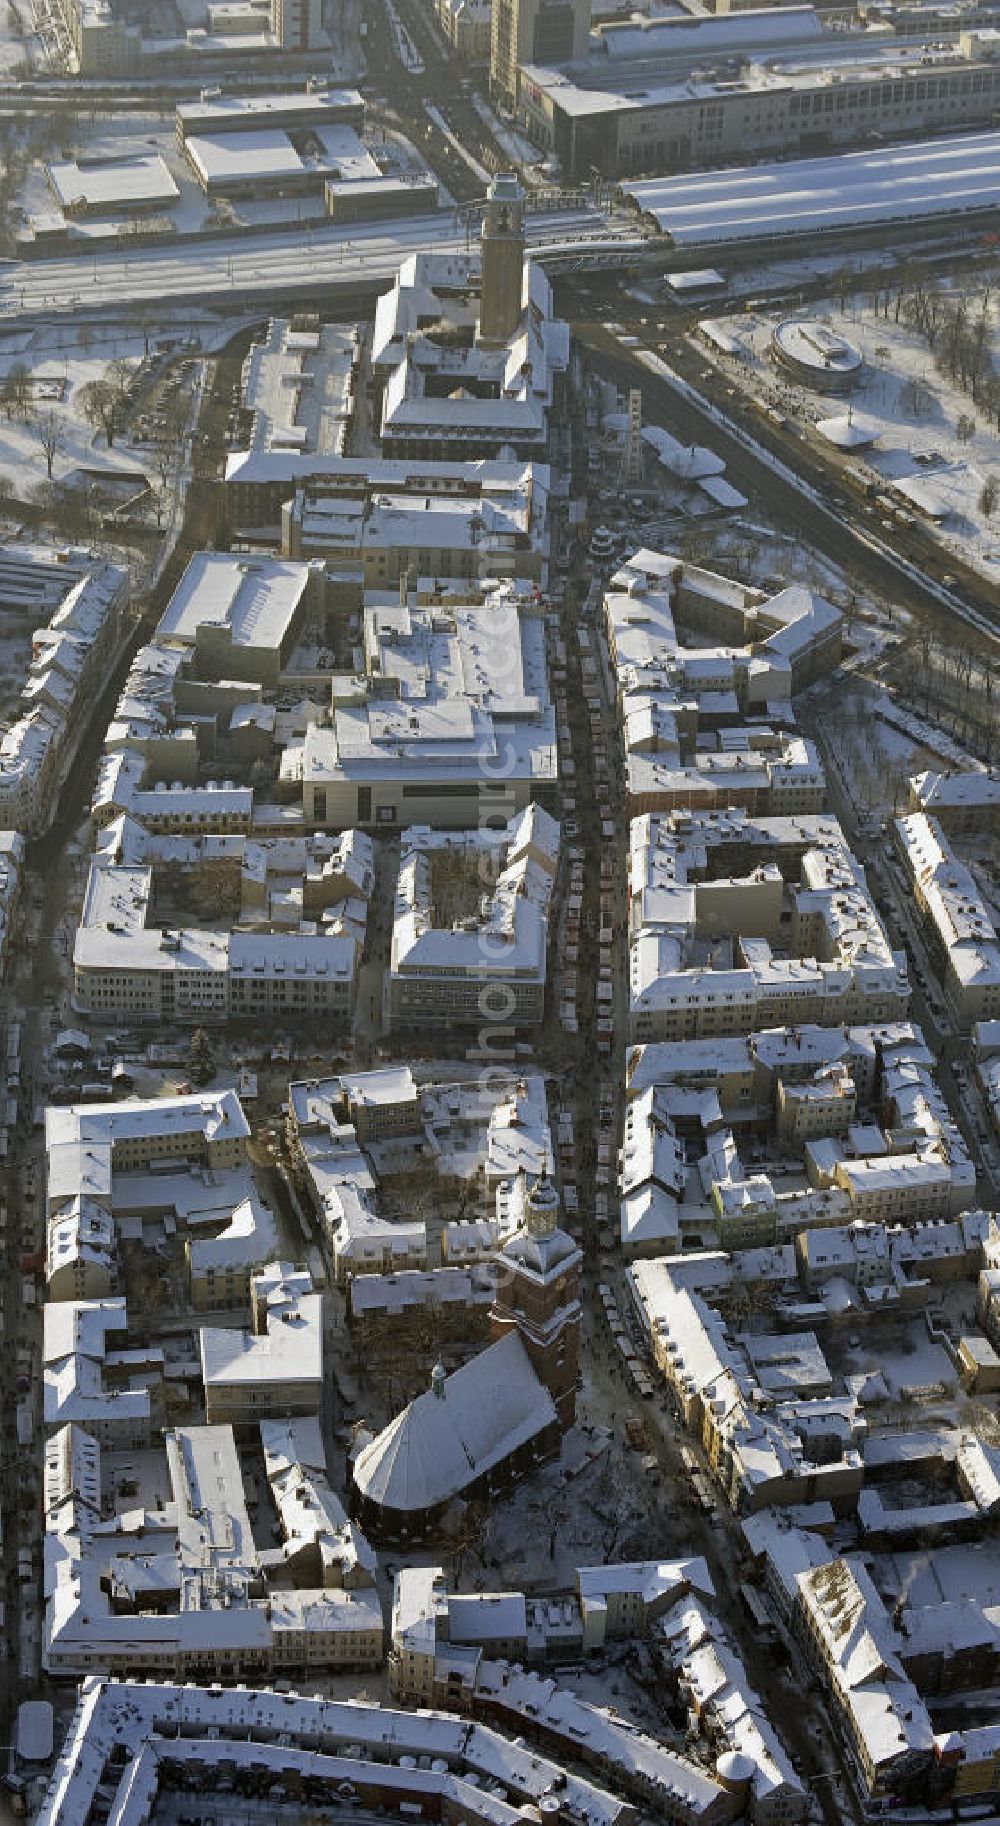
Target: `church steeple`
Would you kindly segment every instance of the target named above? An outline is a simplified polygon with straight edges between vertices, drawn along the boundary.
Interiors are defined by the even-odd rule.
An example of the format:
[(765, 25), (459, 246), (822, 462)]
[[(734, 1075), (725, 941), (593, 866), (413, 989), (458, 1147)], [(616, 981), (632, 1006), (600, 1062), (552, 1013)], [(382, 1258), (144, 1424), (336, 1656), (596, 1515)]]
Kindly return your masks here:
[(581, 1314), (579, 1287), (582, 1252), (559, 1223), (560, 1207), (558, 1191), (546, 1172), (530, 1182), (524, 1181), (522, 1224), (503, 1246), (498, 1257), (498, 1287), (490, 1317), (494, 1340), (516, 1328), (538, 1375), (551, 1394), (564, 1430), (574, 1422)]
[(557, 1227), (560, 1210), (558, 1194), (554, 1185), (544, 1170), (527, 1190), (525, 1209), (525, 1227), (529, 1234), (539, 1239), (553, 1235)]

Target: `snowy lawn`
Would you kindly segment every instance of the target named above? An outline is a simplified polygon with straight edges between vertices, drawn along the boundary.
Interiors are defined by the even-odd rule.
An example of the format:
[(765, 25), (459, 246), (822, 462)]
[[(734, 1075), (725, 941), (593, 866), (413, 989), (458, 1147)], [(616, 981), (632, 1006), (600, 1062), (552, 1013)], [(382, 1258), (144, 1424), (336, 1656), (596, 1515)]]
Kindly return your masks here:
[(915, 1325), (900, 1341), (888, 1341), (880, 1337), (870, 1350), (866, 1345), (848, 1355), (850, 1371), (880, 1369), (891, 1396), (896, 1400), (910, 1398), (938, 1388), (951, 1392), (957, 1387), (957, 1373), (944, 1349), (930, 1339)]
[(879, 707), (887, 694), (859, 679), (858, 688), (838, 704), (836, 715), (824, 720), (827, 735), (850, 782), (851, 796), (858, 810), (884, 818), (905, 811), (911, 775), (941, 767), (942, 755), (934, 745), (934, 732), (928, 728), (926, 745), (882, 717)]
[(117, 472), (144, 469), (146, 459), (125, 440), (108, 451), (103, 433), (98, 433), (83, 417), (80, 406), (81, 391), (88, 382), (101, 379), (109, 362), (120, 357), (138, 362), (143, 352), (142, 336), (120, 330), (92, 328), (88, 333), (89, 347), (79, 348), (80, 326), (44, 327), (0, 337), (0, 383), (18, 363), (27, 369), (32, 394), (25, 419), (0, 413), (0, 475), (20, 499), (29, 498), (32, 486), (46, 480), (46, 454), (35, 424), (53, 416), (57, 427), (51, 479), (62, 482), (80, 468)]

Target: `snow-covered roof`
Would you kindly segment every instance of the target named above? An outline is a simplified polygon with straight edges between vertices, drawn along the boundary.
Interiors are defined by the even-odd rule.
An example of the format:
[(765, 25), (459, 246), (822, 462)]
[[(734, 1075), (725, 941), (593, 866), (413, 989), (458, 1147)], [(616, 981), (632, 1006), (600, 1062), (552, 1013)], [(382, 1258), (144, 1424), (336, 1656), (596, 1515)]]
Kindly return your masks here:
[(249, 1387), (262, 1383), (314, 1383), (318, 1398), (322, 1377), (323, 1355), (322, 1297), (312, 1291), (309, 1273), (294, 1273), (286, 1263), (276, 1263), (254, 1275), (250, 1292), (260, 1301), (266, 1317), (263, 1329), (252, 1331), (226, 1327), (202, 1327), (198, 1336), (203, 1381), (208, 1395), (218, 1388)]
[(45, 1136), (47, 1149), (66, 1143), (90, 1147), (173, 1137), (180, 1143), (182, 1138), (203, 1137), (207, 1142), (223, 1138), (246, 1142), (250, 1130), (235, 1091), (226, 1089), (148, 1100), (134, 1099), (112, 1106), (49, 1106), (46, 1110)]
[(834, 415), (817, 421), (815, 430), (828, 442), (838, 448), (850, 450), (871, 448), (882, 431), (878, 421), (862, 413), (847, 412)]
[(483, 1661), (476, 1672), (476, 1689), (494, 1716), (500, 1715), (509, 1724), (523, 1718), (530, 1720), (533, 1732), (543, 1732), (550, 1744), (554, 1739), (578, 1756), (581, 1744), (587, 1745), (587, 1754), (619, 1784), (627, 1789), (637, 1787), (647, 1796), (660, 1798), (666, 1818), (682, 1819), (694, 1825), (701, 1817), (717, 1818), (726, 1803), (722, 1787), (706, 1769), (612, 1712), (582, 1700), (544, 1675), (519, 1669), (501, 1661)]
[(626, 184), (626, 194), (678, 246), (710, 245), (839, 231), (867, 224), (929, 218), (1000, 206), (1000, 131), (889, 145), (866, 150), (717, 171), (689, 172)]
[(201, 628), (226, 628), (235, 647), (276, 649), (287, 636), (308, 585), (310, 573), (308, 565), (268, 556), (204, 552), (193, 555), (157, 626), (159, 640), (193, 646)]
[(936, 819), (920, 812), (896, 820), (895, 831), (913, 878), (921, 904), (935, 928), (951, 969), (963, 989), (982, 991), (1000, 982), (1000, 939), (988, 905), (970, 868), (957, 858)]
[(707, 1563), (703, 1558), (694, 1557), (686, 1560), (628, 1562), (577, 1568), (577, 1588), (582, 1604), (603, 1604), (610, 1594), (631, 1594), (641, 1597), (645, 1607), (661, 1607), (692, 1590), (710, 1597), (714, 1595), (714, 1587)]
[[(561, 1790), (571, 1815), (601, 1826), (632, 1819), (635, 1807), (531, 1746), (516, 1742), (491, 1727), (443, 1712), (411, 1711), (246, 1688), (108, 1681), (85, 1677), (76, 1710), (42, 1804), (39, 1826), (85, 1826), (109, 1766), (117, 1785), (113, 1806), (118, 1826), (139, 1826), (154, 1804), (163, 1762), (181, 1756), (201, 1786), (209, 1780), (219, 1758), (219, 1737), (224, 1738), (227, 1757), (298, 1781), (302, 1774), (319, 1775), (334, 1787), (345, 1778), (361, 1785), (376, 1769), (379, 1786), (402, 1799), (417, 1796), (421, 1804), (490, 1826), (518, 1826), (521, 1805)], [(508, 1802), (489, 1792), (498, 1783), (513, 1797)], [(442, 1767), (416, 1768), (417, 1757)], [(395, 1759), (404, 1756), (415, 1766), (403, 1767)]]
[(133, 153), (121, 158), (73, 158), (52, 161), (47, 167), (48, 180), (61, 207), (70, 212), (78, 208), (114, 210), (133, 206), (170, 205), (178, 199), (180, 192), (162, 157), (157, 153)]
[(518, 1334), (511, 1332), (444, 1379), (439, 1392), (432, 1388), (416, 1398), (361, 1452), (354, 1464), (354, 1481), (360, 1495), (383, 1508), (407, 1515), (423, 1512), (444, 1504), (556, 1422), (556, 1411), (550, 1395), (538, 1378)]
[(796, 317), (783, 320), (771, 331), (774, 348), (798, 368), (815, 371), (824, 376), (834, 375), (843, 379), (858, 374), (863, 364), (862, 355), (856, 347), (818, 318)]
[(178, 103), (175, 116), (182, 133), (186, 134), (199, 128), (224, 128), (230, 131), (255, 131), (260, 125), (279, 120), (284, 124), (309, 125), (328, 123), (361, 115), (364, 105), (360, 92), (348, 89), (323, 89), (310, 87), (299, 91), (256, 94), (228, 94), (219, 89), (205, 92), (198, 101)]
[(206, 189), (225, 189), (227, 185), (252, 186), (257, 183), (306, 177), (318, 186), (324, 178), (342, 176), (347, 180), (381, 178), (380, 168), (351, 125), (319, 119), (309, 126), (309, 154), (300, 152), (290, 132), (279, 126), (262, 124), (251, 129), (227, 130), (222, 126), (187, 134), (184, 150)]

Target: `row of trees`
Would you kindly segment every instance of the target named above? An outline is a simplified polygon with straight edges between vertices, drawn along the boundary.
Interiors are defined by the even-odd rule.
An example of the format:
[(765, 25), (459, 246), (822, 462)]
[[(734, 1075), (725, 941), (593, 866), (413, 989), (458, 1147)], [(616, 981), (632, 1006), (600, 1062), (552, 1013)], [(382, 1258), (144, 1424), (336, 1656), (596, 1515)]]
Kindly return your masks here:
[(941, 726), (950, 729), (957, 739), (992, 765), (1000, 755), (1000, 720), (995, 711), (1000, 692), (1000, 662), (989, 647), (978, 653), (965, 646), (954, 647), (944, 644), (925, 626), (917, 641), (893, 653), (892, 668), (894, 686), (907, 700)]

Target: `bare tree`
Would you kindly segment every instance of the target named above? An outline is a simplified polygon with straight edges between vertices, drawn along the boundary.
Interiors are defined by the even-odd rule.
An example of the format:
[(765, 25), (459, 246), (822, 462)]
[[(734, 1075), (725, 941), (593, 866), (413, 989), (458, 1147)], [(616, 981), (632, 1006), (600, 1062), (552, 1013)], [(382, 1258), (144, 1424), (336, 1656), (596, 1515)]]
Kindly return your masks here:
[(31, 387), (29, 370), (23, 362), (14, 362), (0, 384), (0, 397), (7, 418), (18, 417), (23, 419), (26, 415), (31, 396)]
[(115, 435), (121, 428), (123, 415), (120, 397), (104, 378), (86, 383), (80, 390), (76, 400), (84, 418), (97, 430), (103, 430), (109, 449), (113, 447)]
[(182, 441), (187, 428), (191, 407), (190, 401), (185, 392), (179, 391), (170, 395), (163, 403), (162, 411), (164, 416), (167, 439), (172, 445), (179, 445)]
[(51, 501), (51, 510), (62, 532), (71, 539), (85, 539), (91, 533), (93, 516), (91, 502), (85, 487), (55, 483)]
[(33, 422), (31, 429), (34, 437), (40, 447), (45, 458), (48, 481), (52, 481), (54, 460), (65, 444), (65, 432), (61, 417), (51, 408)]
[(929, 409), (931, 395), (925, 383), (919, 377), (913, 376), (904, 383), (901, 390), (900, 399), (904, 409), (911, 418), (918, 418)]
[(96, 429), (103, 430), (109, 447), (113, 446), (115, 436), (121, 431), (126, 421), (132, 378), (132, 364), (123, 358), (115, 358), (108, 365), (100, 379), (89, 382), (79, 391), (78, 402), (81, 410), (86, 418)]
[(139, 304), (137, 314), (138, 326), (143, 337), (143, 348), (144, 356), (148, 358), (151, 329), (155, 320), (155, 310), (150, 301), (144, 301)]
[(921, 632), (919, 641), (920, 649), (921, 666), (920, 670), (923, 684), (925, 712), (928, 709), (932, 679), (932, 639), (929, 631), (925, 627)]
[(104, 379), (115, 396), (124, 404), (130, 394), (134, 371), (132, 362), (123, 357), (115, 357), (108, 365), (105, 371)]

